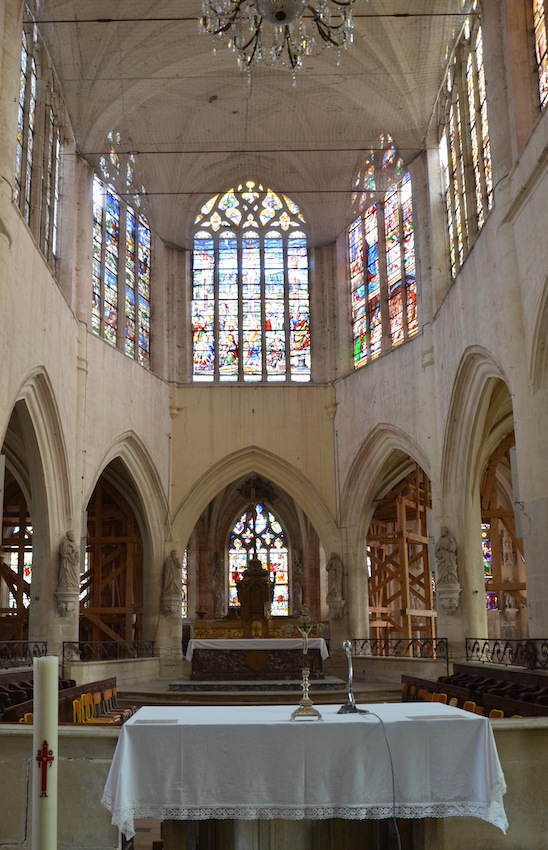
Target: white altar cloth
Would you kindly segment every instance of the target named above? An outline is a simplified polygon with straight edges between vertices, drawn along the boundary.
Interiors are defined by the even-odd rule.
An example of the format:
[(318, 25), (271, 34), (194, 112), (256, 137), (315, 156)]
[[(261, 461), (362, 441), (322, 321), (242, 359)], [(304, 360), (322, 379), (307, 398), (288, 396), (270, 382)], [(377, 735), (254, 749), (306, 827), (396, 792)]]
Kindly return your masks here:
[[(191, 662), (194, 650), (203, 649), (242, 650), (298, 649), (302, 651), (303, 643), (302, 638), (259, 638), (255, 639), (190, 639), (186, 652), (185, 659)], [(312, 637), (308, 639), (308, 648), (320, 650), (322, 660), (326, 659), (329, 655), (325, 639)]]
[[(151, 817), (164, 820), (239, 819), (375, 819), (396, 816), (406, 818), (473, 816), (488, 821), (505, 832), (508, 826), (502, 799), (506, 787), (489, 720), (453, 707), (429, 703), (367, 705), (368, 714), (338, 714), (338, 706), (320, 705), (323, 720), (289, 721), (295, 705), (243, 706), (150, 706), (141, 708), (120, 730), (120, 735), (101, 801), (112, 813), (112, 823), (130, 837), (134, 834), (134, 819)], [(388, 745), (394, 769), (392, 776)]]

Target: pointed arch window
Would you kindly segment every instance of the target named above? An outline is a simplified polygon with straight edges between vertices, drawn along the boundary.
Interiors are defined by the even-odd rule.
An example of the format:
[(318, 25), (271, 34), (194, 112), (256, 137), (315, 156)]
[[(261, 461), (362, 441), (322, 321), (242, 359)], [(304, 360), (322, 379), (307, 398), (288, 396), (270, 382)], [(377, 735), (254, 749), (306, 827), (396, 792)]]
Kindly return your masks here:
[(52, 266), (58, 251), (58, 236), (62, 139), (62, 128), (64, 121), (64, 108), (59, 85), (44, 44), (36, 25), (32, 23), (24, 26), (22, 33), (18, 103), (16, 152), (13, 199), (29, 227), (48, 263)]
[(548, 8), (548, 0), (533, 0), (532, 4), (533, 10), (533, 22), (535, 46), (535, 55), (538, 72), (540, 103), (542, 109), (548, 104), (548, 49), (547, 45), (548, 39), (547, 30)]
[(288, 616), (289, 610), (288, 547), (286, 533), (277, 518), (263, 504), (256, 504), (241, 515), (232, 530), (229, 541), (229, 607), (239, 607), (237, 592), (237, 584), (243, 572), (249, 565), (251, 558), (256, 557), (261, 561), (262, 567), (268, 571), (275, 584), (274, 596), (270, 612), (274, 616)]
[(286, 382), (308, 382), (311, 376), (310, 344), (309, 269), (305, 221), (297, 205), (289, 198), (250, 180), (223, 194), (214, 196), (202, 208), (195, 220), (192, 317), (193, 329), (193, 381)]
[(110, 185), (103, 182), (95, 174), (93, 182), (93, 254), (92, 277), (93, 294), (92, 311), (92, 331), (146, 367), (150, 366), (150, 276), (151, 236), (147, 220), (124, 201)]
[(378, 150), (371, 150), (356, 181), (354, 203), (360, 210), (360, 214), (348, 230), (348, 239), (354, 356), (354, 367), (358, 368), (378, 356), (412, 337), (418, 330), (412, 191), (411, 178), (397, 152), (391, 137), (382, 135)]
[(447, 97), (444, 106), (442, 121), (444, 128), (441, 138), (440, 151), (447, 215), (451, 272), (453, 279), (460, 269), (486, 219), (493, 203), (493, 193), (491, 159), (481, 24), (477, 14), (471, 14), (467, 19), (446, 78)]

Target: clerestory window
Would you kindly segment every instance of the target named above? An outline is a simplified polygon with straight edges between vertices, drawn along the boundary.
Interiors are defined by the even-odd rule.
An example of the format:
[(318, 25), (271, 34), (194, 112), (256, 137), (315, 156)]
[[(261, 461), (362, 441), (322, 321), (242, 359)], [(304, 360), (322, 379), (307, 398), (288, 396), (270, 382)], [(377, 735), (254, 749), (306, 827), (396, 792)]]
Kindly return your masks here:
[(250, 180), (212, 198), (202, 208), (195, 221), (193, 264), (193, 381), (288, 382), (308, 382), (311, 376), (309, 282), (309, 267), (305, 221), (297, 205), (287, 197)]
[(92, 310), (92, 331), (147, 368), (150, 364), (150, 264), (151, 250), (150, 229), (146, 219), (131, 206), (126, 203), (112, 187), (94, 176), (93, 185), (93, 255), (92, 278), (93, 293)]
[(440, 150), (447, 216), (451, 274), (453, 278), (457, 275), (487, 217), (493, 203), (493, 193), (491, 160), (481, 25), (479, 17), (472, 13), (466, 21), (446, 78), (447, 95), (442, 118), (444, 129), (441, 137)]
[(35, 24), (25, 24), (22, 34), (18, 109), (16, 155), (13, 197), (48, 263), (53, 265), (58, 249), (58, 238), (61, 159), (62, 147), (61, 143), (64, 107), (57, 79), (52, 67), (43, 41)]
[(356, 181), (354, 203), (362, 211), (348, 230), (348, 241), (354, 357), (354, 368), (359, 367), (410, 338), (418, 331), (412, 191), (411, 178), (397, 154), (392, 138), (382, 135), (378, 149), (370, 151)]
[(533, 0), (532, 4), (533, 12), (533, 21), (535, 48), (535, 55), (538, 74), (540, 103), (542, 109), (548, 104), (548, 50), (547, 45), (548, 39), (547, 30), (548, 8), (548, 0)]

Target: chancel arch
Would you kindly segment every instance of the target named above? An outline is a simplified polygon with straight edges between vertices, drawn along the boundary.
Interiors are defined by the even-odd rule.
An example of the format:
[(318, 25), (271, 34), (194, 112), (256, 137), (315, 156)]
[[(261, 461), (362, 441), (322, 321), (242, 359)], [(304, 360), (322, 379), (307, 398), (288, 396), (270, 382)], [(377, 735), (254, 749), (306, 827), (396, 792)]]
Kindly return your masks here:
[[(319, 493), (317, 489), (309, 478), (282, 458), (257, 446), (250, 446), (245, 449), (229, 455), (213, 466), (198, 481), (194, 482), (174, 512), (172, 523), (172, 538), (185, 546), (202, 514), (224, 488), (253, 474), (257, 475), (273, 484), (293, 499), (294, 503), (300, 506), (318, 537), (325, 552), (339, 551), (340, 545), (340, 534), (334, 517), (323, 494)], [(230, 518), (230, 523), (236, 520), (236, 511)]]
[(241, 599), (239, 586), (245, 570), (253, 568), (253, 559), (257, 559), (272, 585), (266, 588), (271, 594), (263, 600), (264, 616), (278, 618), (299, 616), (302, 605), (306, 605), (315, 617), (321, 617), (323, 612), (319, 564), (326, 559), (317, 534), (305, 513), (291, 496), (273, 482), (252, 471), (221, 489), (200, 516), (193, 531), (189, 547), (189, 572), (194, 574), (194, 605), (199, 617), (209, 620), (230, 619), (241, 616), (246, 604)]

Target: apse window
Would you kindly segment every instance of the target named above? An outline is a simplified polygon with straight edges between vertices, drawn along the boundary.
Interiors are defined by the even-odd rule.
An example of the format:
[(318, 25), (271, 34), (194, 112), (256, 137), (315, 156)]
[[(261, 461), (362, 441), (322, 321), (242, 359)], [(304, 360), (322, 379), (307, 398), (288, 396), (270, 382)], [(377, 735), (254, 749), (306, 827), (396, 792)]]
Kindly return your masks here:
[(370, 150), (357, 178), (353, 202), (361, 212), (348, 230), (348, 242), (353, 338), (353, 359), (355, 369), (402, 343), (417, 333), (418, 327), (412, 192), (411, 178), (397, 152), (391, 137), (383, 135), (380, 139), (378, 148)]
[(451, 275), (456, 276), (483, 226), (493, 203), (493, 191), (490, 144), (483, 53), (482, 33), (479, 17), (475, 14), (468, 17), (446, 77), (445, 86), (447, 96), (442, 107), (440, 122), (443, 127), (440, 144), (440, 155), (447, 216)]
[(274, 616), (287, 616), (289, 611), (288, 552), (286, 534), (277, 518), (263, 505), (257, 504), (248, 509), (238, 520), (232, 530), (229, 543), (229, 608), (238, 608), (240, 604), (237, 591), (238, 583), (253, 558), (258, 558), (263, 569), (267, 571), (273, 586), (273, 596), (270, 613)]
[(93, 290), (92, 313), (92, 331), (144, 366), (150, 366), (150, 269), (151, 247), (150, 229), (145, 218), (126, 203), (112, 187), (94, 175), (93, 188), (93, 255), (92, 278)]
[(236, 188), (215, 196), (204, 205), (195, 220), (192, 317), (193, 331), (193, 381), (246, 382), (309, 382), (311, 375), (309, 282), (309, 265), (305, 221), (297, 205), (289, 198), (250, 180)]

